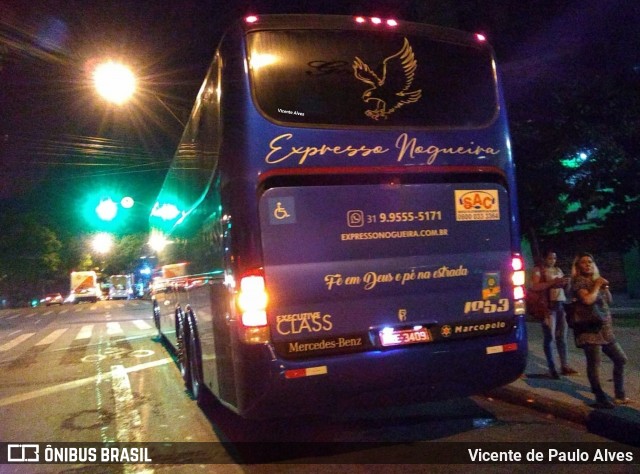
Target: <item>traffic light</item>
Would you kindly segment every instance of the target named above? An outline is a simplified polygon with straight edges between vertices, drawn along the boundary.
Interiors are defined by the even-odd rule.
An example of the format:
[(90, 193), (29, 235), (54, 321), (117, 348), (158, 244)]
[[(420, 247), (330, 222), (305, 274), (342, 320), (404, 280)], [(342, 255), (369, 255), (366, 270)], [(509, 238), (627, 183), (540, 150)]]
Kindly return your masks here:
[(149, 218), (149, 222), (152, 228), (156, 229), (163, 232), (170, 233), (176, 226), (180, 225), (186, 214), (186, 213), (176, 198), (169, 197), (162, 201), (156, 201), (151, 211)]
[(107, 198), (100, 201), (100, 203), (96, 206), (95, 211), (98, 218), (104, 221), (111, 221), (117, 216), (118, 212), (118, 206), (111, 198)]
[(121, 197), (119, 193), (102, 189), (102, 190), (91, 192), (83, 198), (83, 206), (82, 215), (89, 226), (90, 230), (115, 231), (123, 230), (131, 224), (135, 224), (134, 218), (141, 218), (140, 220), (146, 224), (146, 211), (144, 216), (139, 215), (135, 215), (133, 207), (136, 202), (129, 196)]

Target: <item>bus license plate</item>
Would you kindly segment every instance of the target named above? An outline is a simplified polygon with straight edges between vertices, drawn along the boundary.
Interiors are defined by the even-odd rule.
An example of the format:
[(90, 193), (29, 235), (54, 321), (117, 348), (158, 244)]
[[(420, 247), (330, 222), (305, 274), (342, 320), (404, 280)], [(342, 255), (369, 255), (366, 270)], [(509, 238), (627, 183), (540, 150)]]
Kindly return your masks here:
[(392, 346), (409, 344), (431, 342), (431, 336), (427, 328), (414, 328), (412, 329), (395, 330), (389, 331), (388, 329), (380, 331), (379, 335), (382, 346)]

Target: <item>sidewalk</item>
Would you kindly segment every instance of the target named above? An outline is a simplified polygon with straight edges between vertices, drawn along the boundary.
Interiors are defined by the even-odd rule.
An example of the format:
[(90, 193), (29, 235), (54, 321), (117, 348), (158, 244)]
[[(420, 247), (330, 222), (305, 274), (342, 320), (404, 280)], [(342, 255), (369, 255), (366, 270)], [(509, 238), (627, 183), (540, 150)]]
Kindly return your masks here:
[[(542, 344), (542, 329), (539, 322), (527, 322), (529, 345), (529, 357), (524, 376), (509, 385), (489, 392), (488, 396), (531, 408), (584, 425), (591, 432), (613, 440), (640, 447), (640, 300), (631, 300), (623, 295), (614, 295), (614, 303), (611, 308), (614, 319), (614, 333), (629, 359), (625, 369), (625, 386), (626, 394), (632, 401), (629, 405), (621, 406), (608, 410), (591, 408), (595, 401), (586, 374), (586, 361), (583, 351), (575, 347), (571, 330), (569, 337), (569, 364), (580, 372), (575, 376), (564, 376), (559, 380), (554, 380), (548, 377), (548, 370)], [(604, 390), (613, 398), (612, 364), (608, 357), (603, 355), (601, 378)], [(559, 363), (554, 346), (555, 360)]]

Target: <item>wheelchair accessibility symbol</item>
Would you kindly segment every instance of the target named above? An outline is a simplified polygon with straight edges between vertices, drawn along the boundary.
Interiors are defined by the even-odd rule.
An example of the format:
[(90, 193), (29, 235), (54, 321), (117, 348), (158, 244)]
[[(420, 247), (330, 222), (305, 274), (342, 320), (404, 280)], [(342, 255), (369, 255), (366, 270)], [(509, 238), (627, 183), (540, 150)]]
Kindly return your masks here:
[(291, 216), (289, 214), (284, 207), (283, 208), (281, 202), (277, 202), (276, 209), (275, 207), (274, 213), (274, 217), (279, 220), (284, 219)]
[(269, 209), (269, 224), (291, 224), (296, 222), (295, 209), (295, 199), (292, 197), (279, 197), (277, 198), (270, 198), (268, 203)]

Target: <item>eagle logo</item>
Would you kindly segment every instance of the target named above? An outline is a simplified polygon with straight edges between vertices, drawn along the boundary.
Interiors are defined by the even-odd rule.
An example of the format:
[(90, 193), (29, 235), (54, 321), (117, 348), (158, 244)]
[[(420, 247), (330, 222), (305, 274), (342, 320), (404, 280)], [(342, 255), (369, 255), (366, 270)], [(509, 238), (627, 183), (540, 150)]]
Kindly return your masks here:
[(371, 86), (363, 93), (362, 98), (365, 103), (374, 103), (376, 108), (365, 111), (365, 115), (375, 120), (382, 118), (387, 119), (389, 115), (404, 105), (417, 102), (422, 96), (422, 89), (410, 91), (417, 67), (417, 62), (408, 40), (404, 37), (404, 43), (401, 49), (395, 54), (384, 59), (380, 76), (357, 56), (353, 63), (353, 69), (356, 78)]

